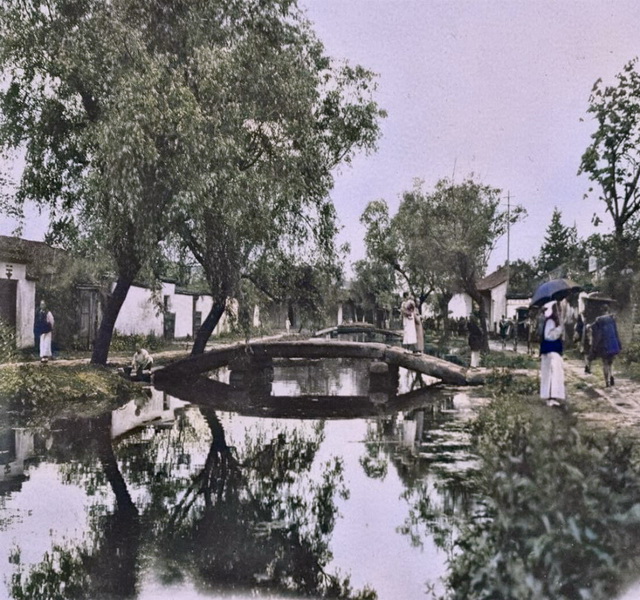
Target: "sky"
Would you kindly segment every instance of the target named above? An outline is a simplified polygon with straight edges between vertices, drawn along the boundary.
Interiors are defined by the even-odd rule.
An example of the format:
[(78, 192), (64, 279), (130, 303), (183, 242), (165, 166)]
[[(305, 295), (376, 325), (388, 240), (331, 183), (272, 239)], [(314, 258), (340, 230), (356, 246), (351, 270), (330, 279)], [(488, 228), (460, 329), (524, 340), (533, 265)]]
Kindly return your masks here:
[[(595, 212), (604, 217), (603, 204), (596, 197), (583, 199), (591, 185), (586, 176), (577, 176), (580, 160), (596, 127), (587, 112), (590, 92), (597, 78), (611, 84), (627, 62), (640, 54), (640, 37), (636, 28), (640, 18), (640, 4), (635, 0), (548, 1), (544, 0), (300, 0), (330, 56), (363, 65), (378, 74), (377, 101), (389, 114), (382, 124), (382, 134), (376, 154), (358, 156), (351, 166), (338, 172), (332, 196), (343, 228), (339, 238), (352, 246), (351, 261), (365, 257), (364, 230), (358, 219), (369, 201), (384, 198), (395, 215), (403, 191), (411, 189), (414, 179), (421, 179), (428, 191), (443, 177), (461, 181), (471, 174), (482, 183), (503, 190), (505, 206), (508, 199), (527, 208), (528, 218), (510, 229), (509, 259), (530, 259), (538, 254), (555, 206), (561, 211), (563, 225), (576, 226), (581, 239), (596, 231), (590, 223)], [(507, 238), (500, 239), (489, 262), (490, 271), (507, 260)], [(607, 215), (600, 232), (609, 230), (610, 219)]]
[[(415, 179), (421, 179), (428, 191), (444, 176), (459, 181), (471, 175), (484, 184), (503, 189), (504, 207), (508, 197), (528, 210), (527, 219), (511, 228), (509, 259), (530, 259), (538, 254), (555, 206), (561, 211), (564, 225), (576, 225), (581, 238), (595, 231), (590, 222), (595, 211), (603, 217), (602, 204), (595, 198), (583, 199), (590, 186), (587, 176), (577, 176), (580, 159), (595, 128), (586, 112), (591, 89), (598, 78), (611, 83), (627, 62), (640, 54), (637, 24), (640, 20), (640, 3), (635, 0), (506, 0), (299, 0), (330, 56), (367, 67), (378, 75), (377, 101), (389, 114), (382, 122), (382, 134), (376, 153), (357, 156), (351, 165), (338, 170), (332, 195), (342, 228), (339, 241), (351, 244), (350, 262), (365, 257), (364, 229), (358, 220), (370, 200), (385, 199), (395, 214), (402, 192), (411, 188)], [(41, 240), (46, 230), (46, 218), (31, 211), (23, 229), (24, 237)], [(507, 238), (500, 239), (488, 265), (490, 271), (507, 260)], [(8, 234), (16, 224), (3, 217), (0, 234)], [(611, 220), (604, 215), (603, 233)]]

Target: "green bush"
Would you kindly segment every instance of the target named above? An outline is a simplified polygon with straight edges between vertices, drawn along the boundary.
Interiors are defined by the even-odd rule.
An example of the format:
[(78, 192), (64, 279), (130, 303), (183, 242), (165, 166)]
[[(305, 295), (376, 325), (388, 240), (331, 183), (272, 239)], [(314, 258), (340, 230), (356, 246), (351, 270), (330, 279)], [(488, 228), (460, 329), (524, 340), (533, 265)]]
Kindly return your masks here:
[(631, 445), (613, 435), (605, 438), (581, 434), (560, 413), (507, 395), (486, 408), (473, 426), (473, 434), (482, 463), (480, 482), (482, 502), (463, 528), (457, 543), (458, 551), (451, 560), (447, 584), (451, 599), (481, 600), (514, 598), (520, 600), (606, 599), (614, 597), (622, 584), (637, 569), (640, 535), (640, 475)]
[(0, 362), (5, 363), (14, 361), (18, 358), (18, 353), (16, 345), (16, 336), (13, 328), (9, 326), (0, 319)]
[(138, 347), (144, 348), (151, 352), (162, 350), (166, 345), (166, 340), (153, 334), (141, 335), (143, 334), (125, 335), (121, 334), (116, 331), (113, 334), (110, 347), (110, 352), (134, 353)]
[(624, 350), (621, 356), (622, 361), (628, 365), (640, 365), (640, 340), (633, 340)]
[(501, 352), (491, 351), (482, 355), (482, 366), (488, 368), (500, 368), (523, 369), (536, 369), (540, 366), (537, 359), (529, 355), (512, 352)]
[(13, 367), (4, 367), (1, 372), (0, 383), (0, 408), (17, 413), (26, 413), (38, 409), (44, 416), (67, 409), (72, 412), (79, 411), (81, 406), (83, 412), (94, 410), (102, 412), (120, 404), (136, 390), (129, 382), (106, 369), (86, 366), (58, 368), (52, 365), (30, 364)]

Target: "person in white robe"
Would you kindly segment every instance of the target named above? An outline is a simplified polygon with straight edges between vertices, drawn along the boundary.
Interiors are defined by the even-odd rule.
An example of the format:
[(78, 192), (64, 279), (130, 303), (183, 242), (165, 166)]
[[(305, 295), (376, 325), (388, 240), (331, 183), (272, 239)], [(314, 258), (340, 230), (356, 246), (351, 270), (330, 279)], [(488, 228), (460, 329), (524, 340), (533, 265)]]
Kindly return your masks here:
[(554, 301), (545, 305), (545, 320), (540, 349), (541, 364), (540, 379), (540, 398), (547, 401), (548, 406), (561, 406), (566, 399), (564, 378), (563, 351), (562, 337), (564, 329), (560, 316), (557, 302)]
[(414, 349), (417, 342), (417, 337), (415, 316), (416, 310), (415, 303), (407, 291), (403, 293), (403, 301), (401, 305), (401, 311), (403, 322), (403, 346), (407, 348)]

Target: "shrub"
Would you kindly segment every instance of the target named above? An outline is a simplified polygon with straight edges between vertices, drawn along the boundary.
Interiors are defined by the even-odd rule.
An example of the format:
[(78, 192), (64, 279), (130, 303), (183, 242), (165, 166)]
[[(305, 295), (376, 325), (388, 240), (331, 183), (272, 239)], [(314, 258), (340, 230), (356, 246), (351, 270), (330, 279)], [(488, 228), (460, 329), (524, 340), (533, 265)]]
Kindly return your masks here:
[(485, 500), (463, 528), (457, 543), (459, 551), (451, 560), (448, 583), (452, 599), (477, 600), (500, 598), (517, 598), (521, 600), (605, 599), (614, 597), (624, 579), (635, 571), (640, 530), (640, 476), (631, 445), (612, 435), (605, 438), (582, 434), (558, 414), (507, 396), (497, 400), (483, 412), (473, 427), (474, 438), (482, 461), (481, 491)]
[(16, 360), (18, 356), (18, 353), (16, 345), (16, 336), (13, 328), (0, 319), (0, 362), (11, 362)]

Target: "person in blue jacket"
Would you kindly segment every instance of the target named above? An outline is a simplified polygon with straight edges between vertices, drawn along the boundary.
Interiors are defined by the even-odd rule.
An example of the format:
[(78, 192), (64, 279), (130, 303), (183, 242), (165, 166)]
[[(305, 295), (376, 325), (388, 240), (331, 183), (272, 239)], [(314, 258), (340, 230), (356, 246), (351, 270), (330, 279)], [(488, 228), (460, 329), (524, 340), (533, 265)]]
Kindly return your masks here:
[(591, 327), (591, 347), (590, 356), (591, 360), (598, 358), (602, 359), (605, 387), (614, 386), (613, 367), (613, 363), (615, 356), (621, 352), (622, 348), (618, 333), (615, 319), (609, 310), (609, 306), (605, 305), (603, 314), (596, 318)]

